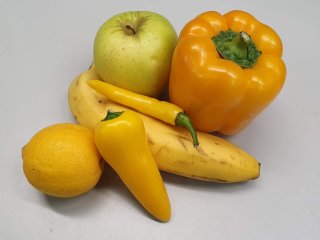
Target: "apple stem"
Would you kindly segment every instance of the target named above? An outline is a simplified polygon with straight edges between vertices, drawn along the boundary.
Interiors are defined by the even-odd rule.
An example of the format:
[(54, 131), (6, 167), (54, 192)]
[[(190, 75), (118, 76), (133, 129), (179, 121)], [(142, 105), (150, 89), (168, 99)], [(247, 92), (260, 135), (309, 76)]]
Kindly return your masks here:
[(133, 28), (129, 25), (126, 25), (125, 28), (131, 32), (128, 33), (135, 35), (136, 33), (137, 32), (133, 29), (135, 28)]

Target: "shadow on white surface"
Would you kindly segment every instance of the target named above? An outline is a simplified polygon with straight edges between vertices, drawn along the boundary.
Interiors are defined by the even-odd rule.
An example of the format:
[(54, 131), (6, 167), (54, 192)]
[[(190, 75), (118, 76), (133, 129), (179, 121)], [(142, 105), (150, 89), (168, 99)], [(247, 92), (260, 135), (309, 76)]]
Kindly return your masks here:
[(105, 164), (105, 166), (104, 171), (100, 180), (97, 185), (96, 184), (95, 190), (103, 194), (103, 195), (107, 194), (112, 195), (116, 195), (140, 213), (150, 218), (151, 219), (155, 220), (142, 206), (135, 198), (133, 195), (127, 188), (113, 169), (107, 164)]
[(218, 192), (223, 193), (240, 192), (247, 191), (251, 189), (256, 187), (257, 181), (259, 181), (259, 178), (257, 179), (244, 182), (236, 183), (228, 183), (212, 182), (199, 180), (177, 175), (171, 173), (165, 172), (161, 172), (163, 178), (166, 184), (168, 184), (198, 191), (198, 190), (202, 192)]
[(46, 205), (56, 212), (60, 214), (70, 216), (79, 217), (87, 215), (90, 215), (93, 209), (94, 208), (100, 204), (98, 204), (94, 203), (97, 201), (101, 201), (99, 199), (94, 197), (94, 195), (90, 192), (80, 196), (72, 198), (69, 198), (65, 199), (52, 197), (47, 195), (43, 195), (43, 199)]
[[(45, 202), (51, 209), (60, 214), (68, 216), (77, 217), (93, 215), (91, 214), (96, 211), (100, 211), (103, 209), (109, 209), (120, 207), (125, 207), (132, 208), (138, 211), (139, 213), (148, 217), (151, 219), (156, 221), (140, 204), (133, 196), (110, 166), (105, 165), (104, 171), (99, 181), (95, 187), (90, 191), (77, 197), (70, 198), (64, 199), (43, 195), (43, 198)], [(124, 202), (128, 205), (126, 207), (122, 202), (120, 205), (119, 201)]]
[(248, 182), (232, 183), (208, 182), (176, 175), (171, 173), (163, 172), (161, 172), (162, 177), (166, 184), (168, 184), (178, 186), (195, 190), (204, 191), (211, 192), (209, 191), (220, 192), (234, 192), (248, 190), (255, 187), (255, 186), (259, 180), (259, 178), (254, 180), (246, 181)]

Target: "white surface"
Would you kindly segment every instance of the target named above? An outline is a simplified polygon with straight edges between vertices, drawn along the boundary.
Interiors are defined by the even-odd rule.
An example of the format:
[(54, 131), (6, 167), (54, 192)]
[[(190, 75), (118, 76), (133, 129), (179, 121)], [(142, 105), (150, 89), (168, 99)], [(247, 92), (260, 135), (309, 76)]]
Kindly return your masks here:
[[(0, 201), (0, 239), (191, 239), (243, 239), (248, 240), (269, 239), (319, 239), (320, 231), (320, 158), (318, 153), (320, 145), (320, 87), (319, 71), (320, 2), (316, 0), (294, 1), (287, 0), (233, 1), (99, 1), (28, 1), (0, 0), (0, 128), (1, 132), (0, 171), (1, 196)], [(262, 163), (261, 178), (247, 183), (227, 185), (201, 182), (163, 173), (164, 180), (172, 203), (172, 220), (165, 224), (153, 220), (134, 200), (117, 177), (108, 168), (97, 187), (89, 193), (75, 199), (61, 200), (44, 196), (29, 185), (22, 172), (21, 147), (40, 129), (54, 123), (74, 121), (67, 104), (67, 89), (72, 78), (89, 66), (92, 59), (92, 44), (97, 29), (106, 19), (119, 12), (130, 10), (152, 10), (161, 13), (171, 21), (178, 32), (187, 21), (202, 12), (209, 10), (216, 10), (223, 13), (235, 9), (240, 9), (250, 12), (263, 22), (273, 27), (283, 39), (284, 57), (288, 71), (286, 83), (282, 92), (269, 108), (265, 111), (245, 130), (229, 140), (245, 149)]]

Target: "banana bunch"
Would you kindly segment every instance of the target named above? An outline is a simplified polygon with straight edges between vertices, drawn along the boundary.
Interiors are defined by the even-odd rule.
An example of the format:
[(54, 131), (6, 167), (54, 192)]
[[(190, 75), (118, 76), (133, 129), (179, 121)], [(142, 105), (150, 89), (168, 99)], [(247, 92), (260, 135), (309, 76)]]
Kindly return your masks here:
[[(260, 165), (258, 161), (240, 148), (223, 139), (210, 134), (197, 132), (200, 144), (198, 148), (194, 148), (192, 140), (187, 130), (167, 124), (143, 114), (139, 113), (144, 123), (147, 134), (149, 146), (158, 166), (160, 170), (191, 178), (207, 181), (226, 182), (240, 182), (245, 181), (259, 177), (260, 171)], [(79, 124), (94, 129), (97, 123), (105, 117), (107, 110), (120, 111), (126, 110), (127, 108), (108, 99), (91, 88), (86, 82), (91, 79), (100, 79), (96, 71), (94, 65), (90, 69), (84, 72), (74, 79), (69, 87), (68, 100), (71, 111), (74, 117)]]

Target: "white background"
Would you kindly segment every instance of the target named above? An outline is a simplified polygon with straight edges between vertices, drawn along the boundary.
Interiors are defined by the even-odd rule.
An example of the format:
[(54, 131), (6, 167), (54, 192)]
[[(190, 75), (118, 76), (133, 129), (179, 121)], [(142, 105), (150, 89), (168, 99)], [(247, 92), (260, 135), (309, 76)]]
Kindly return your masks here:
[[(320, 158), (318, 154), (320, 146), (320, 82), (319, 76), (320, 2), (316, 0), (292, 1), (267, 0), (253, 1), (238, 0), (182, 1), (59, 1), (28, 1), (0, 0), (0, 185), (0, 239), (171, 239), (243, 239), (248, 240), (319, 239), (320, 231)], [(129, 10), (153, 10), (169, 18), (178, 33), (186, 22), (204, 11), (215, 10), (224, 13), (234, 9), (240, 9), (250, 12), (260, 20), (274, 28), (282, 38), (284, 47), (284, 59), (288, 71), (286, 83), (280, 95), (249, 127), (229, 140), (238, 145), (257, 158), (262, 164), (261, 177), (255, 181), (230, 185), (203, 182), (162, 173), (172, 203), (172, 220), (167, 223), (160, 223), (151, 218), (135, 201), (116, 175), (108, 167), (96, 188), (81, 197), (65, 200), (48, 197), (38, 192), (28, 184), (22, 170), (21, 148), (38, 130), (54, 123), (74, 122), (67, 103), (67, 92), (71, 80), (82, 71), (88, 68), (92, 60), (92, 46), (96, 31), (106, 19), (117, 13)]]

